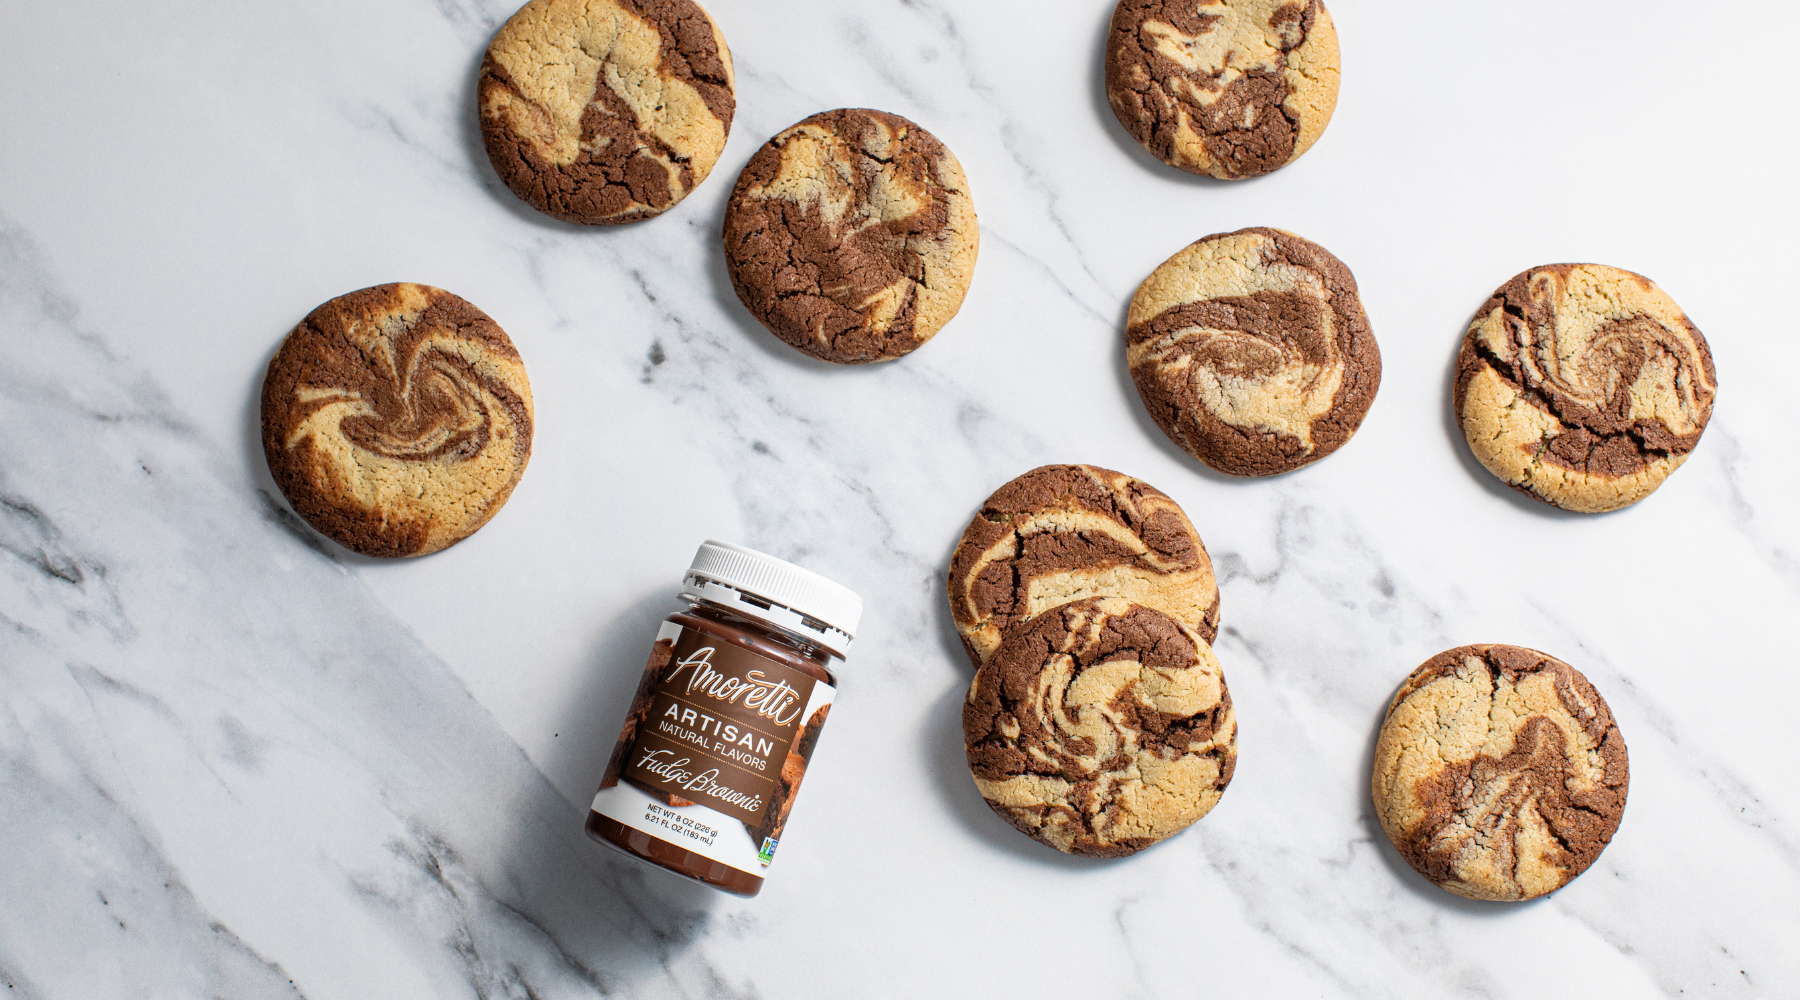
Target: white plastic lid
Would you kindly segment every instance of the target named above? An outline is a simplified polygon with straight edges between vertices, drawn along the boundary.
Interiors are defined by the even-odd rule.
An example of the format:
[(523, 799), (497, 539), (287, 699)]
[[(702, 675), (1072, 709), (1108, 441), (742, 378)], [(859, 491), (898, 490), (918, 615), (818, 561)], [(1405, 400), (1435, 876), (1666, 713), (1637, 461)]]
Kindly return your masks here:
[(682, 598), (706, 600), (763, 620), (811, 640), (841, 656), (847, 654), (862, 614), (862, 600), (855, 592), (809, 570), (749, 548), (710, 539), (700, 546), (683, 580)]

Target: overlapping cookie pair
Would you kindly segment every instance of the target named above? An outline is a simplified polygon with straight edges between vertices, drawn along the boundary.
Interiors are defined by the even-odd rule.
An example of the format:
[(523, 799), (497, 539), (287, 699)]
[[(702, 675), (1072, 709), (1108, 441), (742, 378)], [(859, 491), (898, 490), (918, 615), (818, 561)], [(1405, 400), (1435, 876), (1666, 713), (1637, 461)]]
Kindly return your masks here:
[[(947, 589), (954, 623), (976, 671), (962, 708), (965, 749), (975, 784), (990, 808), (1019, 831), (1064, 853), (1103, 858), (1131, 855), (1184, 830), (1216, 806), (1235, 771), (1238, 727), (1226, 680), (1210, 645), (1219, 624), (1219, 593), (1209, 557), (1193, 525), (1171, 498), (1138, 479), (1091, 465), (1036, 468), (996, 490), (966, 528), (953, 554)], [(1370, 787), (1379, 822), (1399, 852), (1420, 873), (1448, 891), (1479, 900), (1525, 900), (1553, 892), (1590, 867), (1617, 832), (1630, 779), (1626, 746), (1606, 702), (1579, 671), (1555, 657), (1517, 646), (1486, 644), (1447, 649), (1416, 669), (1389, 702), (1379, 735)]]
[[(894, 360), (925, 344), (956, 314), (970, 286), (980, 237), (966, 176), (955, 156), (929, 132), (901, 116), (867, 109), (838, 109), (811, 116), (772, 137), (746, 165), (730, 197), (723, 237), (732, 283), (745, 307), (779, 339), (818, 359), (844, 364)], [(609, 225), (643, 221), (670, 210), (706, 179), (722, 154), (737, 106), (731, 52), (717, 24), (692, 0), (530, 0), (496, 33), (482, 65), (478, 95), (484, 143), (499, 176), (515, 194), (539, 211), (576, 224)]]
[(1142, 480), (1085, 464), (1033, 469), (996, 490), (967, 527), (952, 558), (947, 591), (956, 628), (976, 670), (962, 714), (966, 751), (976, 785), (992, 810), (1028, 836), (1066, 853), (1100, 858), (1130, 855), (1185, 829), (1215, 807), (1231, 779), (1236, 761), (1237, 726), (1223, 673), (1210, 647), (1219, 621), (1219, 592), (1208, 553), (1190, 521), (1174, 501)]

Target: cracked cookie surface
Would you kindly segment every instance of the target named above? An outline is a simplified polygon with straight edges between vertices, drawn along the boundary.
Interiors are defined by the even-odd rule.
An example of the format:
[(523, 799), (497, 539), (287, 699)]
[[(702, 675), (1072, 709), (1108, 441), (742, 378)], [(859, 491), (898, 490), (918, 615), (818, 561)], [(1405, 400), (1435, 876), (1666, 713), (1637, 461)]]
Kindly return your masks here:
[(480, 70), (478, 104), (484, 145), (497, 172), (513, 193), (543, 213), (580, 224), (620, 224), (651, 218), (676, 205), (709, 175), (725, 145), (735, 109), (734, 78), (730, 53), (716, 25), (693, 0), (531, 0), (503, 25), (490, 44)]
[(1319, 0), (1120, 0), (1112, 16), (1105, 61), (1107, 99), (1120, 123), (1143, 146), (1166, 163), (1189, 172), (1227, 180), (1265, 175), (1300, 157), (1319, 139), (1335, 109), (1339, 78), (1339, 47), (1331, 17)]
[(965, 530), (953, 554), (947, 588), (955, 625), (972, 662), (980, 667), (1000, 644), (1004, 631), (1060, 604), (1091, 597), (1120, 597), (1170, 614), (1210, 643), (1218, 628), (1220, 597), (1210, 557), (1196, 529), (1175, 501), (1145, 482), (1114, 471), (1086, 465), (1052, 465), (1031, 470), (1000, 487), (985, 502)]
[(957, 313), (972, 279), (980, 236), (965, 174), (953, 154), (928, 132), (901, 116), (863, 109), (842, 109), (815, 114), (775, 136), (756, 153), (741, 173), (728, 206), (724, 234), (727, 263), (738, 298), (761, 323), (783, 341), (821, 360), (849, 364), (897, 359), (923, 345)]
[(481, 310), (446, 290), (402, 282), (364, 289), (324, 302), (291, 331), (269, 364), (262, 388), (261, 415), (264, 452), (275, 481), (298, 514), (320, 532), (352, 550), (371, 556), (415, 556), (438, 551), (475, 532), (500, 510), (524, 472), (530, 456), (533, 431), (532, 397), (524, 366), (508, 335)]
[(1539, 266), (1516, 276), (1497, 290), (1471, 323), (1459, 355), (1454, 396), (1455, 412), (1473, 454), (1490, 472), (1519, 491), (1557, 507), (1589, 514), (1616, 510), (1646, 497), (1689, 457), (1709, 421), (1717, 386), (1712, 356), (1704, 337), (1676, 304), (1649, 278), (1595, 263)]
[(1629, 775), (1626, 746), (1606, 703), (1579, 671), (1544, 653), (1509, 645), (1470, 645), (1442, 652), (1416, 669), (1392, 699), (1378, 737), (1371, 791), (1379, 820), (1392, 843), (1416, 870), (1444, 889), (1476, 900), (1525, 900), (1557, 890), (1592, 865), (1617, 830), (1626, 802)]
[(1348, 267), (1320, 246), (1281, 229), (1254, 228), (1206, 237), (1182, 250), (1156, 269), (1136, 291), (1127, 314), (1126, 358), (1142, 402), (1160, 428), (1181, 448), (1217, 471), (1240, 476), (1272, 475), (1299, 468), (1333, 453), (1355, 433), (1377, 394), (1381, 373), (1380, 353)]
[(1065, 853), (1096, 857), (1130, 855), (1187, 828), (1215, 807), (1232, 777), (1236, 759), (1237, 725), (1223, 674), (1207, 642), (1169, 615), (1117, 598), (1093, 598), (1058, 607), (1013, 630), (973, 680), (963, 713), (965, 744), (974, 781), (990, 808), (1022, 832)]

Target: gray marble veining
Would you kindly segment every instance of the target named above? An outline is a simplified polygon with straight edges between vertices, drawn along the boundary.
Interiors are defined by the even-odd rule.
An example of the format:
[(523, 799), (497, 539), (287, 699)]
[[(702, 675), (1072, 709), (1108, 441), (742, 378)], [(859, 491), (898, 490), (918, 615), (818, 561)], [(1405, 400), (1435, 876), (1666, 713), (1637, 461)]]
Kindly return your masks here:
[[(266, 10), (216, 2), (156, 11), (75, 1), (0, 7), (0, 25), (35, 42), (1, 64), (0, 189), (0, 977), (15, 996), (825, 997), (942, 992), (1125, 996), (1785, 996), (1800, 977), (1799, 743), (1785, 710), (1800, 694), (1787, 624), (1800, 608), (1800, 481), (1780, 415), (1800, 353), (1777, 294), (1796, 261), (1782, 234), (1800, 218), (1784, 174), (1793, 142), (1767, 128), (1794, 89), (1770, 60), (1744, 62), (1729, 32), (1694, 32), (1672, 8), (1601, 4), (1628, 40), (1543, 72), (1518, 72), (1587, 39), (1586, 21), (1541, 0), (1525, 11), (1453, 11), (1419, 2), (1335, 5), (1347, 70), (1338, 117), (1315, 151), (1271, 178), (1225, 186), (1160, 169), (1111, 122), (1097, 83), (1107, 4), (955, 5), (924, 0), (709, 4), (738, 60), (740, 115), (715, 177), (663, 219), (599, 233), (542, 219), (512, 199), (483, 160), (470, 104), (480, 48), (511, 7), (488, 0), (418, 0)], [(1129, 470), (1178, 498), (1208, 541), (1223, 590), (1219, 652), (1241, 720), (1241, 765), (1220, 807), (1193, 830), (1123, 862), (1068, 859), (1024, 839), (987, 811), (966, 776), (958, 717), (969, 674), (941, 596), (949, 550), (981, 498), (1019, 471), (1061, 460)], [(604, 851), (579, 828), (649, 638), (697, 541), (729, 537), (805, 563), (860, 590), (870, 606), (833, 719), (766, 892), (747, 902), (690, 886)], [(472, 540), (425, 560), (387, 565), (336, 549), (289, 511), (260, 462), (254, 393), (278, 338), (321, 298), (399, 278), (449, 286), (498, 318), (525, 355), (539, 411), (533, 462), (508, 508)], [(1386, 843), (1367, 800), (1375, 726), (1398, 681), (1439, 648), (1482, 640), (1535, 645), (1578, 665), (1608, 700), (1631, 747), (1632, 795), (1619, 835), (1591, 871), (1555, 896), (1519, 907), (1472, 903), (1430, 887)], [(1562, 258), (1599, 259), (1654, 275), (1705, 329), (1720, 365), (1720, 408), (1695, 458), (1644, 504), (1604, 518), (1564, 516), (1500, 489), (1473, 466), (1445, 415), (1447, 366), (1471, 309), (1521, 266)], [(801, 357), (764, 333), (737, 303), (716, 246), (725, 197), (740, 166), (773, 131), (833, 104), (877, 106), (916, 118), (958, 152), (982, 215), (983, 254), (965, 310), (931, 345), (896, 364), (843, 370)], [(1254, 223), (1290, 227), (1332, 248), (1355, 269), (1385, 357), (1383, 390), (1357, 439), (1320, 465), (1269, 481), (1231, 481), (1200, 468), (1155, 432), (1124, 374), (1119, 326), (1136, 281), (1188, 240)], [(1687, 115), (1746, 145), (1733, 180), (1657, 150)], [(1568, 112), (1566, 93), (1614, 94), (1628, 77), (1643, 99)], [(1788, 9), (1758, 0), (1751, 20), (1771, 30), (1800, 26)], [(1679, 52), (1682, 82), (1655, 72)]]

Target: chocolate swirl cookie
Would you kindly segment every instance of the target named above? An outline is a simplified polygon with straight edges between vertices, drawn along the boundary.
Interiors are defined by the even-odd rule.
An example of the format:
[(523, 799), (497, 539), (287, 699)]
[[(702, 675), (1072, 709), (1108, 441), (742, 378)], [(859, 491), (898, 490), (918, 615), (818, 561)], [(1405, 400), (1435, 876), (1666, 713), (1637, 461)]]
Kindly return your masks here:
[(973, 664), (981, 666), (1001, 643), (1003, 632), (1051, 608), (1068, 602), (1099, 596), (1123, 598), (1167, 613), (1210, 642), (1217, 632), (1220, 598), (1209, 555), (1194, 526), (1174, 500), (1148, 484), (1117, 472), (1087, 465), (1055, 465), (1032, 470), (1007, 483), (988, 498), (964, 532), (952, 557), (947, 589), (955, 624)]
[(1438, 885), (1460, 896), (1487, 900), (1525, 900), (1555, 891), (1590, 867), (1614, 835), (1626, 804), (1628, 774), (1627, 748), (1605, 702), (1580, 672), (1547, 654), (1509, 645), (1470, 645), (1442, 652), (1417, 668), (1391, 700), (1376, 746), (1372, 791), (1378, 818), (1393, 844), (1415, 869)]
[(966, 178), (955, 156), (928, 132), (904, 118), (879, 111), (842, 109), (814, 115), (775, 136), (753, 156), (738, 179), (727, 212), (723, 238), (731, 279), (741, 302), (777, 337), (813, 357), (844, 364), (891, 360), (917, 349), (957, 313), (971, 282), (979, 241), (977, 222)]
[(1105, 64), (1107, 98), (1122, 126), (1155, 156), (1180, 169), (1221, 179), (1254, 177), (1274, 171), (1304, 154), (1325, 130), (1335, 107), (1339, 80), (1339, 48), (1331, 17), (1320, 0), (1120, 0), (1112, 17)]
[(1178, 446), (1218, 471), (1238, 476), (1273, 475), (1313, 463), (1341, 447), (1356, 431), (1376, 395), (1381, 375), (1380, 353), (1348, 267), (1322, 247), (1280, 229), (1253, 228), (1205, 237), (1168, 259), (1137, 289), (1127, 314), (1127, 361), (1142, 401), (1157, 424)]
[(480, 71), (478, 99), (483, 142), (499, 176), (516, 195), (543, 213), (581, 224), (619, 224), (650, 218), (671, 208), (707, 178), (724, 148), (736, 106), (731, 55), (717, 26), (693, 0), (531, 0), (503, 25), (490, 44)]
[(330, 300), (313, 311), (289, 335), (271, 361), (262, 387), (261, 418), (265, 454), (273, 477), (297, 513), (319, 531), (350, 549), (372, 556), (414, 556), (438, 551), (473, 533), (498, 512), (521, 477), (529, 460), (533, 430), (532, 398), (523, 363), (506, 333), (477, 307), (442, 289), (403, 283), (367, 288)]
[(1117, 598), (1094, 598), (1060, 606), (1013, 630), (976, 676), (964, 707), (963, 726), (969, 763), (977, 786), (991, 809), (1027, 835), (1063, 852), (1093, 857), (1130, 855), (1185, 829), (1215, 807), (1232, 776), (1236, 760), (1236, 721), (1222, 672), (1208, 644), (1180, 622), (1160, 612)]
[(1473, 454), (1489, 471), (1519, 491), (1555, 506), (1578, 512), (1606, 512), (1627, 506), (1651, 494), (1693, 452), (1708, 422), (1717, 390), (1713, 360), (1704, 337), (1678, 306), (1649, 279), (1620, 269), (1588, 263), (1533, 267), (1499, 288), (1471, 323), (1460, 352), (1454, 397), (1456, 414)]

